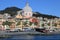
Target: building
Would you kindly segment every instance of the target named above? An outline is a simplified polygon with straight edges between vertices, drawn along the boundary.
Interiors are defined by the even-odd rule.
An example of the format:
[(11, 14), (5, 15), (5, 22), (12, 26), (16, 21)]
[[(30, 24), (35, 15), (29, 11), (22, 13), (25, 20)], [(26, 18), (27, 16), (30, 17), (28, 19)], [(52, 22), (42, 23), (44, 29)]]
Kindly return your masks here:
[(20, 28), (26, 27), (30, 27), (29, 22), (32, 17), (33, 19), (32, 14), (33, 16), (32, 9), (31, 7), (30, 7), (28, 2), (27, 1), (25, 8), (24, 6), (23, 10), (16, 12), (18, 13), (15, 18), (17, 19), (15, 20), (18, 20), (17, 24), (20, 20), (21, 21)]
[[(55, 28), (59, 28), (59, 24), (60, 22), (58, 22), (59, 18), (55, 18), (53, 17), (49, 19), (50, 18), (44, 17), (39, 16), (41, 17), (38, 16), (38, 17), (33, 16), (32, 8), (30, 7), (28, 2), (27, 1), (25, 8), (24, 6), (23, 10), (16, 12), (18, 13), (15, 18), (17, 19), (17, 24), (19, 21), (20, 23), (18, 26), (21, 28), (27, 27), (34, 28), (40, 27), (39, 28), (43, 27), (47, 29), (48, 30), (53, 30)], [(20, 22), (20, 21), (21, 21), (22, 22)]]
[(22, 15), (26, 18), (32, 17), (33, 13), (32, 12), (32, 8), (30, 7), (28, 2), (27, 2), (25, 7), (24, 7), (22, 11)]
[[(33, 16), (32, 8), (30, 6), (28, 2), (27, 1), (26, 5), (22, 10), (18, 11), (17, 10), (17, 15), (16, 15), (13, 17), (10, 16), (10, 14), (6, 13), (4, 15), (0, 14), (0, 30), (3, 30), (4, 28), (4, 30), (8, 28), (10, 28), (12, 30), (16, 28), (19, 29), (24, 30), (22, 29), (26, 27), (33, 28), (46, 28), (46, 30), (52, 30), (56, 28), (59, 28), (60, 30), (60, 18), (52, 18), (54, 17), (50, 18), (52, 17), (48, 18), (47, 17), (49, 16), (44, 15), (46, 16), (45, 18), (43, 14), (43, 18), (42, 15), (40, 13), (41, 16), (38, 16), (39, 14), (37, 16)], [(3, 26), (2, 23), (5, 22), (7, 22), (5, 21), (12, 22), (12, 24), (8, 27), (7, 28), (8, 25)], [(36, 14), (36, 13), (35, 12), (35, 14)]]

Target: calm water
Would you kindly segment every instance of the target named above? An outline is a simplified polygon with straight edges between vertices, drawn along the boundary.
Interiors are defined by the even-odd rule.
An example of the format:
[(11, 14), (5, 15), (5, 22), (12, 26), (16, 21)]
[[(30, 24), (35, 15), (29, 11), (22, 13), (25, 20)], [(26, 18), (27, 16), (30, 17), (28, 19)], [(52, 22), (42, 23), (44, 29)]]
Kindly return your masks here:
[(13, 36), (9, 38), (0, 38), (0, 40), (60, 40), (60, 35), (53, 35), (49, 36), (45, 35), (46, 36), (36, 35), (17, 35), (19, 36), (16, 35), (14, 36)]

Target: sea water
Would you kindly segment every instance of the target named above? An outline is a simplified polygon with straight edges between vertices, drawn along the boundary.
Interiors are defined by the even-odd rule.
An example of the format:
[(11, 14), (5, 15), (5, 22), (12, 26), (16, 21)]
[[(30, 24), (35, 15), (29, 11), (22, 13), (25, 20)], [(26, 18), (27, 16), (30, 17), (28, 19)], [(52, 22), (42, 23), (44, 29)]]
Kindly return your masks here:
[(9, 38), (0, 38), (0, 40), (60, 40), (60, 34), (58, 35), (14, 35)]

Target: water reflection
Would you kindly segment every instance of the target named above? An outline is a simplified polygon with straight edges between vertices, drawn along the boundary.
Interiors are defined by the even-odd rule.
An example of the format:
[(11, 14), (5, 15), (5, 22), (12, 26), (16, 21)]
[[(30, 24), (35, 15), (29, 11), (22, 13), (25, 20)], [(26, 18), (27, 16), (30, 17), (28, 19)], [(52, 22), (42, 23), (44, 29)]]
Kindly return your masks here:
[(7, 38), (0, 38), (0, 40), (33, 40), (34, 38), (34, 36), (32, 35), (12, 35), (11, 37)]
[(9, 38), (3, 38), (1, 39), (0, 37), (0, 40), (60, 40), (60, 35), (53, 35), (49, 36), (45, 35), (46, 36), (36, 35), (14, 35)]
[(34, 36), (30, 35), (18, 35), (20, 36), (15, 36), (10, 39), (22, 39), (29, 40), (33, 40), (34, 38)]

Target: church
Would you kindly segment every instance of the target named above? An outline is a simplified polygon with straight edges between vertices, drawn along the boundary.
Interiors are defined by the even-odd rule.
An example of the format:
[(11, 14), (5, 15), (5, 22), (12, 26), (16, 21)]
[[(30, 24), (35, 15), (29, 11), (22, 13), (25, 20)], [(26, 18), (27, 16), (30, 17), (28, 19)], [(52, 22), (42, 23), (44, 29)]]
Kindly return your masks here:
[[(25, 8), (24, 6), (23, 10), (16, 12), (18, 13), (15, 18), (16, 18), (16, 21), (21, 23), (18, 25), (20, 29), (21, 28), (27, 27), (32, 28), (38, 28), (39, 27), (40, 28), (45, 27), (47, 30), (52, 29), (53, 30), (55, 28), (60, 28), (59, 25), (60, 27), (59, 23), (60, 25), (60, 23), (57, 22), (60, 20), (59, 18), (56, 18), (52, 19), (54, 18), (49, 19), (46, 17), (37, 17), (33, 16), (32, 8), (30, 6), (28, 2), (27, 1)], [(17, 24), (18, 24), (18, 23), (17, 22)], [(16, 27), (17, 27), (17, 26), (16, 25)]]
[[(27, 1), (25, 8), (24, 6), (23, 10), (17, 12), (16, 18), (15, 16), (17, 22), (21, 22), (20, 23), (20, 25), (17, 25), (22, 28), (23, 26), (23, 28), (26, 27), (33, 28), (37, 26), (38, 24), (38, 20), (35, 16), (34, 18), (33, 15), (32, 9), (29, 4)], [(19, 23), (17, 23), (17, 24), (18, 24)], [(35, 26), (35, 24), (36, 24), (36, 25)]]
[(23, 16), (23, 18), (31, 18), (33, 14), (32, 9), (29, 5), (29, 3), (27, 1), (25, 8), (24, 6), (23, 10), (16, 12), (18, 13), (16, 17), (17, 18), (19, 18), (19, 16)]
[[(2, 15), (0, 14), (0, 25), (1, 25), (0, 29), (5, 30), (8, 29), (8, 28), (12, 30), (14, 30), (16, 27), (17, 29), (21, 29), (21, 30), (25, 28), (46, 28), (46, 30), (55, 30), (55, 29), (60, 29), (60, 18), (54, 17), (54, 16), (44, 15), (44, 14), (40, 14), (40, 13), (33, 12), (32, 8), (30, 7), (29, 3), (27, 1), (25, 7), (22, 10), (17, 11), (17, 14), (14, 17), (10, 16), (10, 14), (6, 13)], [(6, 24), (5, 25), (2, 25), (5, 22), (11, 23), (12, 22), (12, 24), (10, 25), (9, 26), (8, 25), (6, 26)], [(4, 28), (4, 27), (6, 27)], [(8, 26), (8, 27), (7, 26)]]

